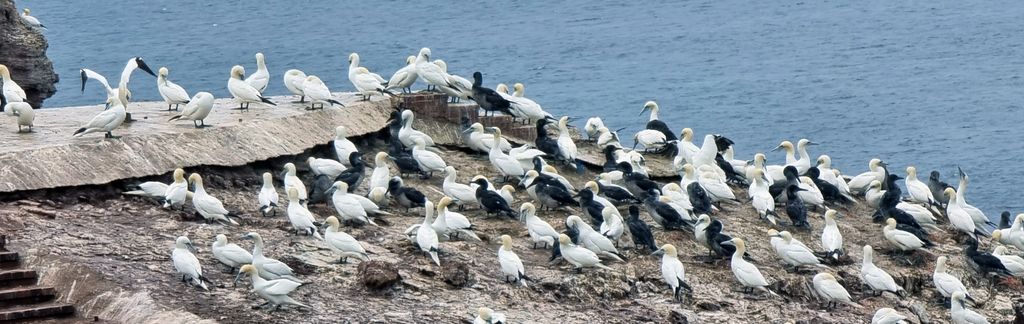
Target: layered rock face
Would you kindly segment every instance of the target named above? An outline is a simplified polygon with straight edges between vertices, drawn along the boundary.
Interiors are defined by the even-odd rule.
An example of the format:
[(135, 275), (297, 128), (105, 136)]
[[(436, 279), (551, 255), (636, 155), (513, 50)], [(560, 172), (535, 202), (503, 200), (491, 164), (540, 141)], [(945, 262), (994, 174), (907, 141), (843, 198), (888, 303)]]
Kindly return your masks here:
[(48, 44), (42, 32), (25, 25), (20, 17), (18, 9), (13, 0), (0, 0), (0, 44), (0, 64), (6, 65), (10, 70), (11, 77), (26, 93), (28, 102), (35, 108), (41, 107), (43, 100), (52, 96), (56, 91), (56, 84), (59, 80), (58, 75), (54, 72), (52, 63), (46, 56)]

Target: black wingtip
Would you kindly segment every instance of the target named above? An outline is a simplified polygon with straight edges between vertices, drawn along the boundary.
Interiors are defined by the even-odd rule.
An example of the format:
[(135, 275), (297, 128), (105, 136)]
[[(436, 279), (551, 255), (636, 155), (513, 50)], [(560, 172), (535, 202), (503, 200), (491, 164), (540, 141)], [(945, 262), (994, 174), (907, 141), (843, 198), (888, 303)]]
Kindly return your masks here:
[(337, 104), (338, 105), (345, 107), (345, 105), (338, 101), (333, 99), (330, 99), (327, 101), (333, 105)]
[(86, 127), (85, 129), (84, 127), (79, 129), (72, 135), (76, 135), (82, 133), (86, 131)]
[(263, 102), (274, 106), (278, 106), (275, 103), (266, 98), (261, 96), (260, 99)]
[(84, 92), (85, 86), (86, 83), (88, 78), (86, 73), (84, 69), (82, 69), (80, 70), (81, 82), (81, 91)]
[(175, 116), (171, 117), (168, 121), (174, 121), (179, 119), (183, 116), (180, 115)]

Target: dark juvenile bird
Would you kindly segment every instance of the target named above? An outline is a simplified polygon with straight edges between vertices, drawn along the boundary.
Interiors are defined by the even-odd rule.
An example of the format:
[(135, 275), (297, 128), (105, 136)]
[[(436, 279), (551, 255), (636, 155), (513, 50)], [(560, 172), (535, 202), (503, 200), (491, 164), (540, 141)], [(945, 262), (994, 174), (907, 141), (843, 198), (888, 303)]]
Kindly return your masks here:
[(308, 204), (313, 204), (326, 203), (326, 200), (330, 198), (328, 192), (333, 186), (335, 180), (327, 175), (321, 174), (316, 176), (310, 189), (308, 196), (309, 197)]
[(526, 189), (533, 187), (539, 202), (541, 206), (547, 207), (552, 209), (564, 206), (573, 205), (578, 205), (569, 192), (559, 181), (549, 176), (539, 175)]
[(939, 171), (932, 170), (929, 176), (929, 179), (927, 184), (931, 192), (933, 197), (940, 203), (944, 206), (944, 205), (948, 203), (948, 197), (944, 195), (945, 188), (955, 188), (950, 185), (942, 181)]
[(656, 191), (652, 190), (644, 201), (644, 205), (651, 217), (664, 228), (667, 230), (674, 229), (692, 228), (692, 224), (684, 220), (677, 210), (670, 205), (662, 201)]
[(333, 180), (345, 182), (348, 186), (348, 192), (353, 192), (361, 183), (364, 177), (365, 169), (365, 165), (362, 159), (362, 152), (353, 152), (349, 157), (351, 167), (346, 169)]
[(394, 199), (398, 202), (399, 205), (405, 208), (407, 212), (412, 208), (421, 207), (425, 207), (426, 199), (424, 194), (415, 188), (403, 186), (402, 178), (396, 176), (391, 178), (388, 185), (388, 189), (385, 193), (390, 193)]
[(967, 243), (968, 245), (965, 249), (966, 254), (973, 263), (978, 266), (978, 270), (982, 275), (986, 275), (990, 273), (995, 273), (1001, 275), (1012, 276), (1012, 274), (998, 258), (987, 252), (978, 251), (978, 242), (973, 239), (968, 239)]
[[(705, 230), (705, 236), (707, 240), (707, 244), (715, 254), (716, 257), (721, 258), (728, 258), (732, 256), (736, 248), (734, 245), (726, 244), (721, 244), (723, 243), (732, 240), (732, 237), (726, 234), (722, 233), (723, 225), (718, 219), (712, 220)], [(751, 258), (748, 253), (744, 253), (744, 259), (751, 260)]]
[(1000, 216), (1000, 223), (999, 221), (998, 229), (1006, 229), (1011, 227), (1012, 225), (1011, 219), (1011, 215), (1009, 211), (1003, 211)]
[(634, 172), (631, 164), (627, 162), (620, 162), (618, 165), (618, 169), (623, 172), (623, 180), (625, 183), (625, 188), (630, 191), (633, 195), (642, 199), (646, 197), (651, 189), (655, 190), (660, 194), (662, 194), (660, 187), (657, 183), (651, 180), (646, 176), (642, 174)]
[(548, 156), (558, 156), (559, 150), (558, 144), (556, 139), (550, 137), (546, 127), (551, 122), (546, 119), (541, 119), (537, 121), (536, 128), (536, 134), (535, 145), (537, 149), (543, 152)]
[[(776, 201), (788, 200), (788, 196), (786, 196), (786, 191), (789, 186), (799, 186), (800, 184), (798, 170), (793, 166), (787, 166), (783, 169), (783, 173), (787, 179), (784, 181), (777, 181), (769, 187), (769, 192), (772, 197), (776, 199)], [(787, 198), (785, 199), (779, 199), (781, 198)]]
[(879, 204), (879, 208), (874, 217), (875, 222), (880, 222), (885, 219), (892, 218), (897, 222), (897, 229), (905, 231), (915, 235), (925, 243), (926, 248), (934, 245), (928, 238), (928, 234), (912, 215), (903, 210), (896, 207), (901, 198), (897, 196), (883, 196)]
[(495, 111), (499, 111), (507, 115), (511, 116), (511, 103), (494, 90), (482, 86), (482, 72), (474, 72), (473, 77), (472, 94), (471, 98), (486, 112), (491, 112), (492, 117)]
[(626, 189), (616, 185), (606, 185), (599, 181), (595, 181), (599, 189), (598, 194), (606, 198), (614, 204), (638, 204), (643, 203)]
[(605, 157), (605, 162), (603, 165), (603, 171), (608, 172), (618, 170), (617, 161), (616, 156), (615, 158), (615, 153), (618, 148), (612, 145), (606, 145), (602, 151)]
[(820, 171), (815, 165), (808, 169), (806, 174), (818, 188), (826, 202), (845, 204), (854, 202), (854, 200), (841, 192), (838, 187), (826, 181), (820, 179)]
[(634, 246), (638, 249), (645, 248), (652, 252), (658, 249), (652, 233), (648, 225), (644, 221), (639, 218), (639, 207), (634, 205), (628, 208), (629, 216), (626, 220)]
[(795, 185), (789, 185), (786, 191), (788, 201), (786, 203), (786, 211), (788, 216), (791, 221), (793, 226), (810, 228), (810, 225), (807, 221), (807, 210), (805, 204), (800, 198), (798, 194), (799, 191), (805, 191), (805, 190)]
[(693, 208), (693, 214), (697, 215), (702, 214), (710, 214), (712, 211), (712, 202), (710, 197), (696, 180), (688, 185), (686, 189), (691, 205)]
[(717, 153), (715, 159), (717, 165), (723, 170), (726, 175), (727, 182), (734, 184), (745, 185), (747, 184), (746, 178), (737, 173), (730, 163), (727, 161), (725, 159), (721, 153)]
[(421, 175), (424, 173), (419, 164), (413, 157), (410, 150), (404, 149), (399, 141), (393, 139), (389, 144), (389, 149), (388, 158), (393, 161), (399, 170), (399, 174), (402, 176), (409, 174), (417, 174)]
[[(595, 228), (599, 228), (604, 221), (602, 212), (605, 207), (603, 204), (594, 200), (594, 192), (589, 188), (584, 188), (577, 193), (576, 197), (580, 197), (579, 204), (583, 214), (591, 219), (592, 223)], [(613, 206), (606, 206), (609, 207), (615, 207)]]
[(505, 215), (514, 218), (516, 217), (516, 212), (509, 207), (507, 202), (499, 193), (489, 190), (487, 180), (483, 178), (479, 178), (474, 181), (478, 186), (475, 193), (477, 201), (487, 214), (494, 214)]

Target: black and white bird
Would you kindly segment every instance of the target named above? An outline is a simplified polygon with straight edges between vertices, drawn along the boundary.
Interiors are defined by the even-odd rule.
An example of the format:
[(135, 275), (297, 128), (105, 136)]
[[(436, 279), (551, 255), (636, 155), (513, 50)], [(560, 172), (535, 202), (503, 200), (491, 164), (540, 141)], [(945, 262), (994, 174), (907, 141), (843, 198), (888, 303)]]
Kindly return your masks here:
[(364, 177), (365, 169), (365, 165), (362, 159), (362, 152), (352, 152), (349, 156), (349, 162), (350, 166), (333, 180), (345, 182), (349, 188), (349, 192), (353, 192), (361, 183)]
[(492, 116), (494, 112), (498, 111), (510, 116), (512, 115), (511, 108), (511, 103), (495, 91), (493, 89), (487, 88), (482, 86), (482, 72), (474, 72), (473, 77), (472, 96), (471, 98), (486, 112), (490, 112)]
[(473, 181), (473, 183), (477, 184), (476, 197), (478, 204), (484, 209), (487, 214), (493, 214), (504, 215), (512, 218), (516, 218), (516, 212), (512, 209), (510, 207), (505, 199), (497, 192), (488, 189), (489, 185), (485, 178), (479, 178)]
[(407, 212), (413, 208), (425, 206), (426, 200), (425, 195), (417, 189), (410, 187), (405, 187), (401, 178), (399, 177), (392, 177), (388, 184), (388, 189), (386, 193), (391, 194), (393, 198), (397, 201), (399, 205), (405, 208)]

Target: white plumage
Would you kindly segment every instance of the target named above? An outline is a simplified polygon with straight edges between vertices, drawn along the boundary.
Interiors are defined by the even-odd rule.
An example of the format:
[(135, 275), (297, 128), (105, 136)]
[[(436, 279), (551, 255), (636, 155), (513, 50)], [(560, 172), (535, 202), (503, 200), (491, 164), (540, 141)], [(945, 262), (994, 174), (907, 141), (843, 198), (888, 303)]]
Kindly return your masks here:
[(506, 235), (501, 235), (502, 244), (497, 253), (498, 262), (506, 282), (519, 282), (523, 287), (527, 287), (525, 271), (522, 261), (514, 251), (512, 251), (512, 241), (510, 236)]
[(298, 194), (296, 188), (289, 188), (287, 191), (289, 203), (287, 210), (288, 218), (294, 230), (302, 235), (311, 235), (319, 239), (322, 238), (318, 231), (317, 232), (315, 217), (308, 209), (299, 202)]
[(969, 297), (970, 296), (966, 288), (960, 279), (947, 272), (947, 262), (948, 260), (946, 256), (940, 256), (937, 260), (933, 274), (933, 283), (937, 291), (939, 291), (942, 296), (948, 298), (957, 292), (961, 292), (965, 294)]
[(523, 203), (520, 208), (520, 216), (526, 227), (529, 235), (534, 243), (534, 248), (536, 248), (537, 243), (543, 243), (545, 248), (555, 244), (559, 234), (550, 224), (536, 216), (536, 207), (531, 203)]
[(167, 76), (169, 72), (166, 67), (160, 67), (157, 78), (158, 91), (163, 99), (168, 105), (168, 109), (169, 111), (172, 105), (177, 109), (177, 106), (181, 104), (185, 104), (189, 102), (190, 98), (187, 92), (183, 87), (168, 80)]
[(580, 247), (572, 243), (569, 237), (564, 234), (559, 234), (559, 241), (561, 254), (564, 259), (578, 269), (586, 267), (594, 267), (613, 271), (615, 270), (602, 264), (597, 255), (592, 251), (586, 248)]
[(335, 178), (347, 169), (341, 162), (332, 159), (318, 158), (312, 156), (307, 159), (307, 163), (311, 171), (316, 175), (325, 175), (331, 178)]
[(342, 220), (348, 222), (367, 223), (378, 226), (373, 220), (369, 218), (367, 210), (359, 200), (357, 195), (349, 194), (348, 191), (349, 187), (347, 183), (340, 181), (335, 181), (332, 187), (334, 192), (331, 198), (332, 203)]
[(422, 138), (414, 138), (414, 145), (412, 149), (412, 156), (419, 166), (422, 171), (427, 172), (430, 176), (434, 172), (444, 171), (447, 166), (446, 162), (436, 153), (426, 150), (426, 143)]
[(873, 262), (873, 248), (869, 245), (865, 245), (863, 248), (863, 258), (860, 277), (864, 283), (869, 286), (872, 290), (889, 292), (899, 294), (903, 289), (901, 286), (897, 285), (892, 276), (882, 269), (877, 267)]
[(839, 257), (843, 250), (843, 237), (839, 230), (836, 220), (837, 211), (830, 209), (825, 212), (825, 224), (821, 236), (821, 245), (827, 254), (838, 261)]
[(286, 88), (292, 93), (296, 95), (300, 96), (300, 102), (304, 101), (305, 95), (303, 91), (303, 86), (307, 76), (303, 71), (295, 69), (289, 69), (283, 76), (283, 82)]
[(425, 214), (423, 223), (419, 227), (416, 232), (416, 237), (415, 242), (421, 251), (428, 254), (436, 265), (440, 266), (440, 262), (438, 256), (439, 248), (438, 235), (432, 226), (432, 218), (434, 211), (434, 206), (432, 202), (428, 201), (424, 205)]
[(325, 220), (325, 224), (329, 227), (325, 230), (324, 237), (324, 241), (331, 250), (339, 254), (339, 262), (346, 263), (348, 258), (353, 257), (363, 261), (369, 260), (367, 253), (360, 243), (354, 238), (348, 234), (340, 230), (340, 223), (336, 217), (330, 216)]
[(303, 283), (298, 278), (294, 277), (293, 270), (286, 264), (280, 261), (265, 256), (263, 252), (264, 244), (262, 238), (258, 233), (250, 232), (242, 238), (253, 240), (254, 244), (252, 253), (253, 257), (252, 265), (259, 270), (258, 276), (268, 280), (285, 279), (298, 283)]
[(337, 157), (338, 161), (347, 167), (351, 167), (350, 155), (353, 153), (358, 152), (358, 148), (347, 138), (347, 128), (344, 126), (337, 126), (335, 130), (336, 134), (333, 144)]
[(205, 283), (206, 279), (203, 274), (199, 261), (193, 253), (195, 249), (189, 239), (185, 236), (181, 236), (176, 239), (175, 246), (172, 252), (171, 256), (173, 264), (178, 274), (182, 276), (182, 280), (207, 290), (208, 288)]
[(236, 244), (232, 243), (228, 243), (226, 235), (222, 234), (218, 234), (215, 241), (212, 245), (211, 251), (214, 256), (219, 262), (232, 268), (232, 270), (239, 268), (243, 265), (253, 263), (253, 257), (251, 253), (245, 250)]
[(442, 190), (445, 195), (452, 198), (455, 204), (461, 207), (470, 204), (476, 203), (475, 191), (468, 185), (457, 182), (457, 172), (453, 166), (447, 166), (445, 169), (445, 177), (442, 186)]
[[(204, 127), (205, 125), (204, 119), (207, 118), (212, 111), (214, 104), (214, 98), (212, 94), (208, 92), (198, 92), (190, 99), (179, 115), (172, 117), (171, 120), (187, 120), (192, 121), (196, 127)], [(198, 125), (195, 121), (201, 122)]]
[(813, 277), (813, 287), (819, 295), (831, 303), (843, 303), (858, 308), (862, 308), (862, 306), (852, 301), (849, 293), (836, 279), (831, 273), (819, 273)]
[(208, 194), (203, 187), (203, 182), (201, 176), (196, 173), (190, 175), (189, 180), (194, 186), (194, 194), (192, 198), (194, 208), (202, 217), (208, 221), (216, 221), (222, 223), (227, 223), (238, 226), (237, 222), (227, 217), (229, 213), (225, 208), (220, 200)]
[(269, 83), (269, 71), (265, 63), (264, 53), (256, 53), (255, 58), (257, 62), (257, 70), (245, 79), (244, 81), (260, 93), (264, 92)]

